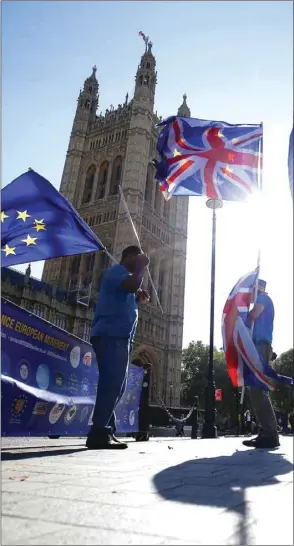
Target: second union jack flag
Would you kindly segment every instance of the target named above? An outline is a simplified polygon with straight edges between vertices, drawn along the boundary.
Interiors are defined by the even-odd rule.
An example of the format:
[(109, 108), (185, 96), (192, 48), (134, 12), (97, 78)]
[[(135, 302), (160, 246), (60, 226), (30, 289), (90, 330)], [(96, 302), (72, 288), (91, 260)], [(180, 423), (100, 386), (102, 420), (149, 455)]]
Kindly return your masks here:
[(173, 116), (157, 125), (163, 127), (157, 145), (157, 150), (161, 158), (160, 162), (153, 160), (157, 170), (156, 175), (165, 198), (168, 199), (174, 195), (179, 196), (206, 196), (207, 198), (234, 201), (244, 200), (258, 188), (262, 164), (262, 146), (263, 132), (262, 125), (233, 125), (223, 122), (211, 121)]
[(227, 300), (223, 312), (222, 325), (223, 343), (228, 372), (232, 383), (234, 387), (253, 386), (257, 386), (264, 390), (276, 390), (281, 383), (291, 385), (294, 381), (290, 378), (277, 374), (270, 364), (264, 361), (254, 345), (250, 331), (246, 326), (246, 321), (255, 288), (258, 279), (259, 267), (256, 270), (244, 276), (236, 283)]

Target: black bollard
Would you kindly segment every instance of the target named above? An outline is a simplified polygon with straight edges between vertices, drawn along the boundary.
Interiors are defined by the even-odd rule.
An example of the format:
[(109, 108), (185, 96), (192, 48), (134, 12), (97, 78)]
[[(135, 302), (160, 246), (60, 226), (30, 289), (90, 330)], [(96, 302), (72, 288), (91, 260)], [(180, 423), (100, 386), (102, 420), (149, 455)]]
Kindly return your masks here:
[(194, 401), (195, 401), (195, 405), (191, 416), (192, 425), (191, 434), (191, 439), (197, 439), (198, 425), (198, 398), (196, 395)]

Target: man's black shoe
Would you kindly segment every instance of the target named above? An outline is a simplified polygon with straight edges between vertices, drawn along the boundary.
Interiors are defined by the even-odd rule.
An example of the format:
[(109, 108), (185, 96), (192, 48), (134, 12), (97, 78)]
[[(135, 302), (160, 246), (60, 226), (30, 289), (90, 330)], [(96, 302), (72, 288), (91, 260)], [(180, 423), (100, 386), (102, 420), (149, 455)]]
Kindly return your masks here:
[(106, 437), (108, 438), (94, 438), (88, 437), (86, 443), (86, 447), (91, 450), (104, 450), (102, 449), (120, 450), (128, 448), (127, 444), (122, 442), (116, 441), (110, 436)]
[(247, 447), (250, 447), (262, 449), (274, 449), (280, 446), (280, 443), (278, 438), (257, 437), (257, 438), (249, 440), (245, 440), (241, 443)]
[(124, 443), (120, 441), (122, 440), (120, 440), (113, 434), (112, 433), (111, 437), (114, 442), (119, 444)]

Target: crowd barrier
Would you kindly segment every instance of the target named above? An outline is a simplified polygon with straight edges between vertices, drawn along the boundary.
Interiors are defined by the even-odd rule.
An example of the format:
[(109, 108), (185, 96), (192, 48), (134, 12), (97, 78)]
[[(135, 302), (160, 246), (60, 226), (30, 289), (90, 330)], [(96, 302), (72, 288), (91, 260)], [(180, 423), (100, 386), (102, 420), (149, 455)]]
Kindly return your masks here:
[[(98, 373), (95, 355), (90, 344), (63, 330), (11, 302), (1, 298), (2, 308), (1, 350), (2, 424), (2, 436), (67, 436), (86, 435), (91, 424), (98, 380)], [(138, 431), (138, 416), (144, 373), (143, 369), (134, 365), (130, 365), (125, 393), (116, 409), (117, 433), (134, 433)]]

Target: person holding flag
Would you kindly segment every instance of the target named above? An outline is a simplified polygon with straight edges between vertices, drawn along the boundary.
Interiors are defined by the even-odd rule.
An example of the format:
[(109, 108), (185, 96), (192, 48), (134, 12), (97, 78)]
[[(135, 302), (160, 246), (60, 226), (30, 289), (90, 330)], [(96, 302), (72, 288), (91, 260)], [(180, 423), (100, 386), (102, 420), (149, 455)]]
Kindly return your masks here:
[[(253, 328), (253, 342), (262, 360), (268, 365), (272, 358), (272, 343), (274, 319), (275, 312), (272, 300), (265, 291), (266, 283), (264, 280), (258, 279), (257, 296), (253, 309), (248, 314), (246, 324), (248, 328)], [(277, 427), (277, 422), (268, 391), (263, 390), (258, 386), (250, 386), (250, 393), (251, 402), (260, 425), (260, 431), (256, 439), (246, 440), (242, 443), (248, 447), (265, 448), (274, 448), (280, 445)]]

